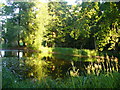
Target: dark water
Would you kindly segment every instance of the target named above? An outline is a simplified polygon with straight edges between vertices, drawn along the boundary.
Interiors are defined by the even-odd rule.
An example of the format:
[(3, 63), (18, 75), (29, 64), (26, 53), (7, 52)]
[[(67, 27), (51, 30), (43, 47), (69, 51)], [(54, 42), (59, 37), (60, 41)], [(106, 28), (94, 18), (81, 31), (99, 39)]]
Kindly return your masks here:
[(54, 55), (56, 54), (50, 55), (51, 56), (45, 54), (39, 53), (31, 53), (20, 51), (2, 51), (1, 54), (2, 59), (3, 67), (7, 67), (9, 70), (21, 79), (34, 78), (39, 79), (43, 77), (48, 77), (48, 76), (55, 79), (58, 78), (65, 78), (71, 76), (80, 76), (84, 75), (84, 76), (88, 74), (92, 74), (99, 75), (100, 73), (104, 73), (116, 71), (119, 71), (119, 65), (117, 59), (118, 58), (112, 57), (107, 56), (109, 57), (99, 59), (95, 58), (83, 58), (70, 56), (60, 55)]

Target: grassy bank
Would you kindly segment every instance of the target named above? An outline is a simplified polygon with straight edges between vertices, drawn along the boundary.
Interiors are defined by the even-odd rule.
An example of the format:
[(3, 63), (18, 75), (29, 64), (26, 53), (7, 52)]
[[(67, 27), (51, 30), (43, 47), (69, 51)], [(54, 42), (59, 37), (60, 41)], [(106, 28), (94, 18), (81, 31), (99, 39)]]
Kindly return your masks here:
[[(33, 53), (33, 52), (37, 53), (35, 52), (39, 53), (39, 50), (43, 56), (50, 56), (54, 55), (54, 54), (59, 56), (59, 55), (64, 57), (68, 57), (66, 56), (70, 57), (74, 57), (87, 58), (100, 58), (107, 55), (112, 56), (114, 56), (120, 58), (120, 52), (112, 51), (106, 51), (100, 52), (96, 50), (83, 49), (69, 48), (55, 47), (54, 48), (48, 47), (42, 47), (37, 50), (27, 49), (26, 47), (25, 51), (28, 50), (26, 51)], [(17, 49), (21, 49), (20, 48), (17, 48)], [(21, 48), (22, 49), (23, 49), (25, 48)], [(4, 48), (3, 46), (2, 48)]]
[[(97, 57), (95, 56), (99, 55), (97, 51), (93, 50), (82, 49), (68, 48), (62, 48), (58, 47), (52, 48), (48, 47), (50, 48), (46, 47), (42, 47), (41, 50), (42, 55), (45, 56), (51, 56), (52, 58), (52, 56), (58, 59), (69, 60), (77, 61), (81, 60), (85, 60), (84, 59), (88, 61), (90, 61), (95, 60), (91, 58), (93, 57)], [(89, 59), (89, 60), (86, 59), (90, 58)]]
[(120, 73), (116, 72), (107, 74), (102, 74), (98, 76), (94, 75), (81, 76), (75, 77), (71, 77), (64, 79), (65, 80), (59, 78), (55, 79), (54, 80), (48, 77), (44, 78), (39, 81), (33, 79), (25, 80), (20, 80), (8, 70), (5, 68), (3, 68), (3, 85), (2, 83), (3, 88), (119, 88), (120, 84), (119, 82), (120, 78)]
[[(81, 58), (80, 56), (89, 56), (87, 57), (95, 56), (99, 55), (97, 51), (91, 50), (81, 49), (83, 50), (78, 49), (66, 48), (49, 48), (43, 47), (41, 52), (43, 52), (39, 55), (36, 55), (37, 57), (33, 59), (26, 58), (26, 61), (24, 58), (21, 62), (21, 64), (19, 64), (18, 59), (13, 57), (13, 60), (12, 58), (8, 58), (8, 61), (7, 58), (3, 59), (7, 64), (4, 64), (4, 68), (3, 66), (2, 71), (3, 69), (2, 74), (3, 78), (2, 79), (2, 87), (5, 88), (119, 88), (120, 84), (120, 73), (115, 71), (118, 71), (118, 65), (118, 61), (115, 63), (114, 61), (117, 59), (106, 56), (108, 57), (99, 60), (99, 63), (92, 63), (87, 66), (89, 67), (86, 67), (88, 70), (96, 72), (101, 70), (101, 72), (102, 72), (103, 68), (105, 72), (102, 73), (99, 73), (98, 75), (91, 73), (89, 75), (87, 74), (84, 76), (73, 76), (75, 77), (68, 76), (68, 77), (63, 79), (61, 78), (52, 79), (51, 77), (47, 76), (43, 77), (41, 76), (41, 79), (39, 80), (32, 78), (28, 79), (20, 79), (19, 75), (12, 72), (12, 67), (13, 69), (13, 70), (18, 68), (17, 64), (18, 65), (20, 65), (20, 68), (17, 70), (19, 71), (23, 69), (25, 71), (23, 72), (19, 72), (22, 73), (26, 72), (26, 70), (30, 70), (32, 68), (29, 68), (30, 66), (34, 68), (38, 68), (36, 72), (34, 69), (35, 74), (40, 74), (37, 76), (40, 76), (42, 72), (42, 68), (38, 66), (43, 65), (40, 60), (44, 57), (48, 56), (52, 57), (59, 58), (63, 59), (64, 58), (67, 60), (80, 60)], [(100, 67), (100, 65), (108, 65), (106, 67), (99, 69)], [(27, 66), (25, 68), (24, 65), (26, 62)], [(104, 61), (108, 62), (105, 64)], [(78, 55), (77, 57), (73, 55)], [(110, 63), (112, 63), (113, 61), (114, 65)], [(103, 55), (105, 54), (101, 54), (101, 56)], [(93, 60), (93, 58), (90, 59)], [(111, 61), (111, 62), (108, 61), (112, 60)], [(108, 71), (108, 72), (105, 71), (109, 70)], [(85, 57), (83, 58), (86, 59)], [(9, 65), (8, 67), (6, 66)], [(116, 69), (117, 69), (117, 70), (113, 70)], [(100, 62), (101, 61), (103, 62)]]
[(67, 55), (80, 56), (84, 55), (85, 56), (96, 56), (97, 55), (97, 51), (94, 50), (82, 49), (68, 48), (61, 48), (57, 47), (53, 48), (43, 47), (41, 48), (42, 52), (43, 53), (47, 53), (45, 52), (50, 53), (54, 52), (52, 53), (54, 53)]
[(92, 57), (97, 56), (103, 56), (107, 54), (111, 56), (114, 55), (112, 56), (117, 56), (117, 58), (120, 54), (120, 52), (114, 51), (104, 51), (100, 52), (96, 50), (83, 49), (69, 48), (65, 48), (57, 47), (53, 48), (49, 47), (41, 47), (40, 49), (42, 53), (51, 53), (65, 55), (74, 56), (83, 57), (87, 56), (85, 57), (90, 57), (94, 56)]
[(52, 48), (48, 47), (50, 48), (46, 47), (42, 47), (41, 50), (41, 54), (44, 56), (50, 56), (51, 57), (52, 56), (58, 59), (72, 60), (75, 61), (83, 60), (90, 61), (94, 61), (96, 57), (97, 58), (103, 58), (107, 56), (107, 55), (112, 56), (119, 58), (120, 58), (120, 52), (108, 51), (106, 51), (100, 52), (96, 50), (82, 49), (68, 48), (62, 48), (58, 47)]

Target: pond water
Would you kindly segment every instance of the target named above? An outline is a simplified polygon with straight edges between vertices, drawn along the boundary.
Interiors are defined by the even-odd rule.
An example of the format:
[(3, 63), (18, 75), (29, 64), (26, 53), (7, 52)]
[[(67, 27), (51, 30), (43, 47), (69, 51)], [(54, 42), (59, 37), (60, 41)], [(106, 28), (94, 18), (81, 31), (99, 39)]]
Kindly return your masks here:
[(119, 71), (119, 67), (118, 60), (117, 58), (113, 57), (106, 56), (105, 58), (83, 58), (70, 56), (54, 54), (50, 55), (46, 55), (41, 53), (30, 53), (22, 51), (14, 50), (10, 51), (12, 50), (6, 51), (8, 50), (1, 50), (2, 63), (3, 67), (7, 67), (10, 71), (22, 80), (23, 79), (34, 78), (39, 79), (43, 77), (48, 77), (48, 76), (55, 79), (58, 78), (65, 78), (71, 76), (80, 76), (84, 75), (84, 76), (88, 74), (92, 74), (99, 75), (100, 73), (104, 73), (116, 71)]

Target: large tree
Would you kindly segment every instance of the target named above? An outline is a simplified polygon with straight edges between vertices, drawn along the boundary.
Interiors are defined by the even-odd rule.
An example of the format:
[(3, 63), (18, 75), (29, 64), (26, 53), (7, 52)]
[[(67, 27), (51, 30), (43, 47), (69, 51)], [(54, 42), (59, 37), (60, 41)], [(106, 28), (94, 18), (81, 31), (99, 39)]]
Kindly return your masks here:
[(68, 16), (67, 15), (69, 14), (67, 14), (69, 11), (69, 7), (68, 7), (66, 2), (49, 2), (48, 6), (49, 4), (49, 8), (48, 12), (49, 10), (49, 14), (51, 17), (51, 21), (50, 21), (46, 35), (47, 39), (48, 38), (46, 42), (47, 42), (48, 46), (63, 46), (63, 42), (65, 42), (65, 38), (66, 34), (65, 28), (67, 23), (66, 22)]
[(93, 35), (97, 38), (96, 39), (97, 48), (102, 51), (103, 50), (115, 50), (116, 48), (116, 44), (118, 48), (118, 46), (120, 35), (120, 29), (119, 31), (120, 27), (119, 26), (120, 22), (119, 17), (120, 19), (119, 13), (120, 15), (119, 6), (118, 8), (119, 3), (111, 2), (107, 2), (105, 3), (101, 3), (100, 8), (101, 15), (99, 16), (100, 18), (97, 23), (96, 26), (95, 34)]
[[(83, 49), (84, 48), (88, 49), (107, 50), (115, 50), (119, 48), (120, 34), (120, 28), (119, 26), (120, 22), (119, 18), (120, 18), (119, 14), (120, 14), (119, 6), (119, 2), (107, 2), (103, 3), (97, 2), (84, 2), (81, 4), (73, 5), (69, 5), (68, 6), (66, 2), (53, 2), (45, 3), (39, 2), (35, 1), (37, 2), (31, 2), (13, 3), (10, 5), (5, 7), (4, 13), (11, 16), (11, 18), (7, 20), (6, 27), (7, 27), (7, 31), (5, 34), (5, 38), (7, 38), (9, 43), (14, 43), (12, 42), (18, 41), (18, 46), (20, 42), (23, 42), (27, 47), (31, 47), (37, 49), (42, 45), (46, 46), (55, 47), (53, 46), (62, 47), (66, 47), (79, 48)], [(15, 14), (15, 12), (18, 8), (19, 12)], [(11, 33), (14, 32), (13, 34)]]
[[(40, 48), (43, 40), (43, 33), (45, 32), (46, 28), (46, 26), (48, 23), (49, 16), (48, 13), (47, 3), (45, 3), (39, 2), (35, 0), (34, 2), (16, 2), (12, 3), (9, 5), (5, 6), (4, 11), (4, 13), (10, 16), (11, 14), (11, 18), (9, 19), (7, 19), (6, 28), (7, 28), (7, 32), (5, 33), (5, 37), (8, 41), (9, 45), (11, 41), (11, 43), (16, 42), (17, 40), (19, 45), (19, 42), (23, 42), (25, 46), (33, 48), (38, 49)], [(17, 9), (17, 13), (15, 13), (16, 11)]]

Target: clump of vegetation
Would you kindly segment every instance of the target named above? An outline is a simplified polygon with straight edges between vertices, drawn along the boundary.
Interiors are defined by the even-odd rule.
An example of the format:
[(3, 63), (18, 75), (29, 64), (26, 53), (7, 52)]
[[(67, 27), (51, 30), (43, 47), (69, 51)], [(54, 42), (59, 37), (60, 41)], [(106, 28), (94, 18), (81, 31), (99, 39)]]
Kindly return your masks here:
[[(37, 2), (40, 0), (35, 0), (32, 2), (15, 2), (8, 0), (8, 2), (1, 4), (2, 7), (0, 11), (3, 17), (6, 16), (6, 18), (2, 18), (0, 22), (2, 27), (0, 41), (1, 44), (0, 47), (7, 48), (13, 47), (14, 48), (18, 47), (19, 48), (26, 49), (26, 51), (33, 50), (39, 51), (43, 53), (42, 56), (37, 55), (37, 56), (33, 58), (34, 54), (29, 53), (25, 56), (32, 56), (32, 57), (22, 58), (21, 59), (17, 58), (5, 58), (3, 61), (3, 88), (62, 88), (103, 88), (101, 87), (108, 88), (117, 88), (120, 86), (119, 81), (120, 76), (118, 59), (114, 57), (119, 57), (120, 57), (120, 31), (119, 22), (120, 24), (119, 15), (120, 15), (119, 8), (120, 2), (104, 2), (101, 0), (103, 2), (83, 2), (79, 5), (79, 0), (76, 0), (77, 5), (68, 5), (67, 2), (50, 2), (46, 3), (42, 2)], [(75, 67), (74, 63), (72, 63), (72, 70), (70, 70), (70, 77), (63, 79), (58, 78), (56, 79), (50, 79), (52, 78), (45, 75), (47, 74), (43, 72), (45, 68), (47, 68), (45, 60), (41, 60), (44, 56), (48, 56), (57, 59), (62, 59), (72, 61), (91, 61), (85, 68), (87, 71), (85, 76), (79, 75), (79, 69)], [(118, 54), (109, 53), (110, 57), (106, 56), (104, 52), (97, 52), (99, 51), (105, 51), (110, 52), (114, 51)], [(53, 64), (52, 70), (54, 71), (55, 67)]]
[[(44, 62), (43, 64), (39, 59), (34, 60), (32, 56), (32, 58), (24, 58), (28, 60), (23, 60), (18, 63), (18, 61), (14, 59), (10, 58), (8, 60), (4, 60), (3, 65), (3, 88), (118, 88), (120, 84), (119, 83), (120, 74), (118, 71), (118, 67), (119, 67), (118, 63), (118, 59), (114, 57), (105, 56), (107, 57), (103, 58), (97, 59), (97, 61), (89, 63), (86, 68), (87, 71), (85, 75), (83, 77), (80, 73), (79, 75), (79, 70), (74, 64), (72, 60), (71, 62), (72, 68), (69, 73), (69, 76), (64, 78), (64, 79), (58, 77), (58, 78), (53, 79), (49, 76), (45, 76), (42, 66), (45, 66)], [(22, 74), (25, 73), (27, 73), (28, 70), (32, 70), (33, 68), (33, 71), (31, 72), (29, 71), (27, 75), (32, 78), (20, 78), (20, 72), (16, 73), (18, 69)], [(22, 64), (26, 64), (27, 65), (26, 67)], [(19, 68), (15, 66), (18, 65), (19, 67)], [(42, 65), (39, 64), (41, 63)], [(33, 75), (33, 79), (32, 77)], [(24, 62), (26, 63), (23, 63)]]
[(118, 58), (111, 56), (113, 57), (109, 57), (107, 54), (106, 57), (103, 57), (99, 58), (94, 62), (88, 63), (90, 64), (86, 67), (84, 68), (87, 70), (87, 74), (94, 74), (98, 75), (102, 73), (107, 73), (117, 71), (118, 72), (119, 65), (118, 62)]
[(81, 55), (85, 56), (89, 56), (87, 57), (92, 56), (96, 56), (97, 55), (97, 51), (93, 50), (82, 49), (70, 48), (62, 48), (58, 47), (52, 48), (43, 47), (42, 50), (44, 53), (46, 51), (48, 53), (52, 53), (57, 54), (66, 55), (79, 56), (83, 56)]
[(52, 79), (49, 77), (43, 78), (40, 80), (29, 79), (27, 80), (20, 80), (8, 70), (5, 68), (3, 68), (3, 82), (2, 87), (5, 88), (119, 88), (120, 84), (119, 82), (120, 78), (120, 73), (117, 72), (104, 74), (100, 74), (99, 76), (93, 75), (80, 76), (74, 77), (70, 77), (63, 80), (64, 79)]

